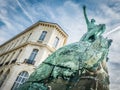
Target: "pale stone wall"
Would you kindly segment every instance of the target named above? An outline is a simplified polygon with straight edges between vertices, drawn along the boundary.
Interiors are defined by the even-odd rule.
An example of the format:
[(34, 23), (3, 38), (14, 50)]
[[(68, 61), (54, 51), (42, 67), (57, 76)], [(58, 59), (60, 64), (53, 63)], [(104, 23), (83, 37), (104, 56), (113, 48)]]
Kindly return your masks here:
[[(4, 44), (0, 46), (0, 84), (5, 74), (9, 69), (9, 73), (7, 75), (6, 80), (5, 78), (0, 88), (0, 90), (11, 90), (12, 87), (16, 79), (20, 72), (25, 71), (27, 71), (29, 74), (30, 75), (34, 70), (36, 68), (51, 54), (57, 49), (65, 45), (65, 43), (67, 39), (68, 35), (64, 32), (62, 30), (57, 24), (54, 24), (42, 22), (39, 22), (29, 28), (25, 31), (20, 34), (19, 34)], [(29, 64), (25, 62), (25, 59), (29, 59), (29, 58), (31, 54), (34, 49), (37, 49), (38, 51), (38, 52), (35, 58), (35, 63), (33, 64)], [(43, 41), (39, 41), (40, 36), (42, 33), (42, 31), (47, 31), (47, 33), (45, 39)], [(56, 48), (54, 47), (53, 46), (54, 41), (57, 36), (59, 38), (59, 42)]]
[(34, 71), (35, 67), (32, 66), (27, 64), (21, 64), (17, 65), (14, 65), (10, 68), (9, 66), (8, 68), (6, 67), (7, 70), (6, 71), (9, 69), (10, 69), (10, 72), (7, 77), (2, 86), (0, 90), (11, 90), (12, 86), (13, 86), (14, 82), (19, 74), (19, 73), (23, 71), (27, 71), (29, 74), (29, 75)]
[(26, 32), (24, 36), (24, 34), (16, 38), (10, 42), (8, 43), (4, 46), (0, 48), (1, 52), (2, 53), (10, 51), (10, 50), (15, 48), (16, 47), (21, 45), (26, 42), (29, 36), (30, 32), (27, 32), (27, 34)]

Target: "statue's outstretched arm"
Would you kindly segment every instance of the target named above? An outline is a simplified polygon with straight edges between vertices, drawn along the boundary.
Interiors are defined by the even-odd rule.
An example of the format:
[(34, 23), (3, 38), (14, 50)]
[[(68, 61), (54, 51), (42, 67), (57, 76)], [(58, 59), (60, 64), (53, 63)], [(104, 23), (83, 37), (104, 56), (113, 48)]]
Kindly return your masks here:
[(86, 10), (86, 6), (83, 6), (83, 11), (84, 15), (87, 25), (90, 23), (87, 17)]

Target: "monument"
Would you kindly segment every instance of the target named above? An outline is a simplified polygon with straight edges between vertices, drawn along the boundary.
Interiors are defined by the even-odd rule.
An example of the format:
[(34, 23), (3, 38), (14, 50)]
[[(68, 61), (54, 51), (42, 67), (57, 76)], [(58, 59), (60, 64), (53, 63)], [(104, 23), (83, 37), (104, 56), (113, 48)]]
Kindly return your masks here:
[(79, 42), (76, 42), (65, 46), (59, 49), (51, 55), (34, 71), (26, 82), (17, 89), (20, 90), (109, 90), (109, 77), (107, 68), (106, 63), (108, 61), (108, 57), (109, 48), (111, 44), (112, 40), (103, 37), (102, 34), (105, 30), (105, 24), (101, 24), (97, 25), (96, 26), (94, 18), (93, 20), (92, 18), (90, 22), (88, 18), (87, 19), (86, 8), (87, 7), (83, 6), (83, 9), (86, 22), (88, 31), (83, 36), (80, 40)]

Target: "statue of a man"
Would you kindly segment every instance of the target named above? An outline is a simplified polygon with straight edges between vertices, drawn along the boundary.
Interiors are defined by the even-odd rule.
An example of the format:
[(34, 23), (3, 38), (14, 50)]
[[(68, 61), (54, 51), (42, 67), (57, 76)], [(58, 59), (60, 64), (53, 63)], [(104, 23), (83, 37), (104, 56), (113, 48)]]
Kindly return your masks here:
[(95, 22), (94, 18), (93, 20), (92, 18), (90, 22), (89, 20), (86, 13), (86, 6), (83, 6), (83, 11), (86, 22), (88, 31), (90, 31), (94, 28), (96, 27)]
[(81, 40), (84, 41), (93, 41), (98, 37), (104, 32), (106, 28), (105, 24), (101, 24), (97, 25), (95, 24), (95, 20), (93, 19), (92, 18), (90, 22), (89, 20), (86, 13), (86, 6), (83, 6), (83, 11), (85, 19), (87, 26), (87, 30), (88, 30), (86, 34), (83, 36)]

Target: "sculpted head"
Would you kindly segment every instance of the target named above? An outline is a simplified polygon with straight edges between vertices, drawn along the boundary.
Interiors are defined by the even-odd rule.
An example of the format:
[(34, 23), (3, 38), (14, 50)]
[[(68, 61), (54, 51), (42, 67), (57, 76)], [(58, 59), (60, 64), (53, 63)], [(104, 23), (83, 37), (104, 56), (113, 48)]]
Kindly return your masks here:
[(95, 19), (91, 19), (91, 23), (95, 23)]

